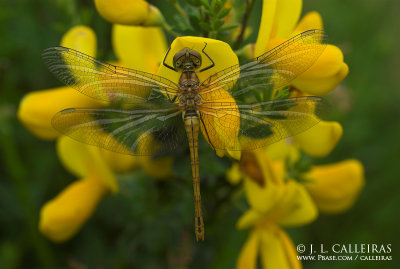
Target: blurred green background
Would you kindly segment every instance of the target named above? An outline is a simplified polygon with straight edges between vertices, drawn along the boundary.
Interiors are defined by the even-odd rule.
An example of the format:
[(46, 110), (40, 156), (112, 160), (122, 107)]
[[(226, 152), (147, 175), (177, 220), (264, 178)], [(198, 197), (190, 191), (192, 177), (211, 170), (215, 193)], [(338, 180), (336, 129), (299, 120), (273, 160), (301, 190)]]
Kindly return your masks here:
[[(143, 172), (137, 171), (125, 176), (136, 179), (126, 181), (122, 194), (107, 197), (100, 204), (94, 215), (74, 238), (63, 244), (54, 244), (38, 233), (37, 226), (40, 207), (75, 179), (61, 165), (56, 155), (54, 143), (40, 140), (27, 131), (17, 120), (16, 113), (21, 98), (30, 91), (51, 88), (61, 85), (42, 64), (40, 54), (43, 49), (59, 44), (60, 37), (73, 25), (82, 23), (93, 28), (98, 36), (99, 58), (108, 59), (113, 58), (110, 40), (110, 25), (97, 14), (92, 1), (44, 0), (30, 0), (4, 1), (0, 2), (0, 210), (0, 268), (186, 268), (176, 265), (180, 257), (187, 257), (188, 268), (234, 268), (237, 256), (247, 236), (247, 231), (236, 231), (235, 223), (241, 213), (223, 201), (229, 199), (230, 187), (219, 175), (230, 163), (211, 152), (200, 152), (201, 165), (208, 168), (208, 180), (201, 185), (208, 217), (220, 225), (209, 225), (205, 242), (192, 243), (192, 193), (190, 181), (150, 181)], [(393, 262), (364, 261), (342, 262), (304, 262), (304, 268), (400, 268), (398, 249), (399, 234), (400, 174), (398, 169), (400, 158), (400, 89), (400, 26), (400, 0), (304, 0), (303, 14), (314, 9), (321, 13), (330, 42), (337, 45), (343, 50), (350, 72), (347, 78), (328, 98), (336, 103), (331, 118), (340, 122), (344, 128), (344, 135), (332, 154), (317, 162), (326, 163), (352, 158), (360, 159), (365, 168), (366, 186), (354, 207), (344, 214), (327, 216), (321, 215), (312, 225), (288, 230), (295, 243), (331, 244), (392, 243)], [(253, 10), (251, 24), (256, 28), (259, 22), (261, 2), (259, 0)], [(189, 237), (181, 242), (171, 241), (174, 235), (182, 233), (182, 226)], [(176, 168), (183, 175), (190, 174), (189, 162), (183, 159), (184, 165)], [(174, 10), (169, 4), (151, 1), (162, 9)]]

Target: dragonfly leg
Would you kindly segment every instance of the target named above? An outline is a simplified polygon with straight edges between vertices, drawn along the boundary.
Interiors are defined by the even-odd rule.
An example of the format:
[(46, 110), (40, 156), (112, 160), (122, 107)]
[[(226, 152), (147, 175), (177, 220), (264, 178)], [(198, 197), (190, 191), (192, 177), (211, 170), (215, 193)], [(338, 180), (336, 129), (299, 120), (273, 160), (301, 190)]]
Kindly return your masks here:
[(215, 66), (215, 65), (214, 61), (210, 58), (208, 54), (204, 51), (207, 45), (207, 43), (205, 43), (205, 45), (203, 49), (202, 48), (203, 55), (204, 53), (207, 57), (212, 63), (211, 65), (200, 70), (200, 72), (202, 72), (211, 68)]
[(173, 99), (172, 98), (171, 103), (174, 103), (178, 96), (179, 95), (175, 95)]
[(212, 147), (214, 151), (216, 151), (209, 136), (206, 126), (201, 115), (201, 112), (200, 114), (200, 120), (202, 124), (206, 134), (207, 138), (207, 139), (209, 143)]
[(177, 68), (176, 70), (175, 68), (171, 66), (166, 63), (166, 59), (170, 51), (171, 47), (170, 46), (164, 58), (163, 63), (164, 66), (176, 72), (177, 72)]

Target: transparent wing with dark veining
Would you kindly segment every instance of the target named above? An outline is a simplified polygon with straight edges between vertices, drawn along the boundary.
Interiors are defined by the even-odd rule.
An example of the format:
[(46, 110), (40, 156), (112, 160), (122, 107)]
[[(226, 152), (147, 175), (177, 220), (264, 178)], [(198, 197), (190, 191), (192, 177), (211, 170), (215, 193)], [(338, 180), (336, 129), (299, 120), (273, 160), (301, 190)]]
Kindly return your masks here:
[(267, 146), (280, 140), (300, 133), (310, 128), (319, 122), (321, 117), (329, 110), (329, 105), (320, 97), (309, 96), (304, 97), (281, 99), (250, 104), (242, 104), (234, 102), (209, 102), (202, 105), (200, 111), (203, 133), (208, 141), (212, 141), (212, 147), (215, 149), (228, 150), (253, 150)]
[(136, 105), (129, 110), (125, 110), (108, 108), (94, 109), (90, 108), (86, 109), (66, 109), (58, 113), (53, 117), (52, 122), (53, 127), (62, 133), (78, 141), (110, 150), (116, 152), (125, 154), (147, 156), (175, 151), (184, 143), (186, 135), (182, 126), (181, 112), (176, 105), (165, 106), (161, 108), (146, 104)]
[(131, 69), (120, 67), (102, 62), (94, 58), (73, 49), (62, 47), (54, 47), (46, 49), (41, 56), (51, 72), (65, 84), (74, 87), (79, 91), (84, 94), (97, 99), (114, 103), (120, 103), (127, 104), (148, 101), (153, 101), (156, 99), (167, 99), (166, 96), (171, 100), (177, 93), (178, 86), (174, 83), (165, 78), (148, 73)]
[(244, 101), (251, 100), (251, 93), (259, 94), (263, 93), (268, 88), (272, 90), (280, 89), (288, 85), (291, 81), (311, 67), (323, 52), (326, 46), (324, 32), (320, 30), (309, 30), (293, 37), (267, 52), (243, 65), (235, 65), (214, 74), (202, 82), (200, 91), (204, 100), (211, 101), (218, 99), (222, 89), (228, 90), (235, 99), (240, 99)]

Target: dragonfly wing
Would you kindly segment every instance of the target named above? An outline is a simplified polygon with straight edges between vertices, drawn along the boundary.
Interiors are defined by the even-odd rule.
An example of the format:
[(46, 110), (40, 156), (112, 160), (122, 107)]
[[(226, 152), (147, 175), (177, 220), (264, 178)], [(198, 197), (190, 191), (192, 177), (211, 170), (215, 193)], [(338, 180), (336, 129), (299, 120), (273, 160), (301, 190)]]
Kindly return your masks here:
[(110, 109), (94, 109), (90, 108), (86, 109), (66, 109), (58, 113), (53, 117), (52, 122), (53, 127), (62, 133), (78, 141), (110, 150), (116, 152), (125, 154), (147, 156), (162, 152), (171, 152), (175, 151), (186, 137), (182, 126), (181, 112), (174, 104), (169, 107), (157, 108), (152, 108), (147, 105), (140, 105), (130, 110)]
[(281, 99), (251, 104), (237, 104), (234, 102), (214, 102), (204, 103), (200, 112), (203, 123), (204, 132), (207, 140), (212, 141), (212, 145), (214, 149), (229, 150), (253, 150), (267, 146), (280, 140), (300, 133), (308, 129), (317, 124), (322, 116), (326, 114), (329, 107), (327, 103), (320, 97), (309, 96), (295, 98)]
[(229, 91), (233, 97), (245, 97), (250, 92), (261, 92), (268, 88), (275, 90), (280, 89), (288, 85), (291, 81), (311, 67), (323, 52), (326, 46), (324, 32), (320, 30), (309, 30), (293, 37), (279, 45), (273, 49), (251, 60), (247, 63), (242, 65), (235, 65), (218, 72), (206, 79), (201, 85), (201, 92), (208, 101), (217, 98), (221, 88)]
[(162, 77), (144, 72), (108, 64), (73, 49), (62, 47), (52, 47), (45, 50), (42, 55), (44, 61), (52, 73), (65, 84), (73, 87), (84, 94), (97, 99), (114, 103), (136, 103), (146, 101), (151, 101), (157, 99), (166, 99), (165, 97), (172, 99), (178, 92), (176, 84)]

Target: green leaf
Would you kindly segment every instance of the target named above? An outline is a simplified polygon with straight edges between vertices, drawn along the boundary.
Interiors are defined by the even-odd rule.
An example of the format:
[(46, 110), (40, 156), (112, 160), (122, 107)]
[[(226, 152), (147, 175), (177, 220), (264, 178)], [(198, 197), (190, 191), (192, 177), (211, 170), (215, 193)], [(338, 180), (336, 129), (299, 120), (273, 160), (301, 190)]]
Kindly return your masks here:
[(202, 1), (200, 0), (186, 0), (187, 3), (193, 6), (194, 6), (198, 7), (202, 5)]
[(209, 32), (213, 30), (211, 26), (211, 25), (208, 24), (204, 22), (199, 22), (199, 25), (204, 29)]
[(221, 1), (221, 5), (224, 6), (227, 2), (227, 0), (219, 0)]
[(209, 11), (210, 9), (210, 5), (208, 0), (200, 0), (204, 7), (206, 7)]
[(218, 18), (221, 19), (227, 16), (230, 12), (232, 8), (225, 8), (227, 9), (222, 9), (218, 14)]
[(221, 27), (219, 30), (220, 32), (229, 31), (239, 26), (239, 24), (229, 24), (231, 25), (226, 25)]
[(223, 4), (221, 0), (213, 0), (211, 6), (211, 8), (213, 15), (217, 15), (219, 13), (223, 6)]
[(224, 21), (223, 20), (219, 20), (214, 23), (214, 27), (213, 28), (218, 30), (218, 29), (222, 28), (221, 27), (224, 23)]

